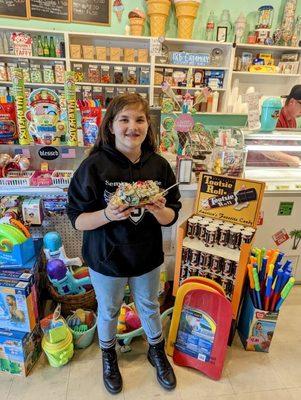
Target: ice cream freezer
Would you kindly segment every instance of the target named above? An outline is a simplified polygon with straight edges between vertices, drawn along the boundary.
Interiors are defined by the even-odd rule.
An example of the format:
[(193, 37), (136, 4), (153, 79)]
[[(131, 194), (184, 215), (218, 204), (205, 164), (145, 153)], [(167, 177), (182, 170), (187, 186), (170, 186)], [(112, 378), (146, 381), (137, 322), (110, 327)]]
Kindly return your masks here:
[(296, 280), (301, 284), (301, 132), (297, 131), (277, 131), (269, 134), (245, 134), (245, 140), (248, 154), (245, 172), (245, 177), (251, 179), (263, 181), (267, 184), (263, 200), (261, 214), (255, 240), (256, 247), (277, 248), (286, 254), (287, 258), (292, 260)]

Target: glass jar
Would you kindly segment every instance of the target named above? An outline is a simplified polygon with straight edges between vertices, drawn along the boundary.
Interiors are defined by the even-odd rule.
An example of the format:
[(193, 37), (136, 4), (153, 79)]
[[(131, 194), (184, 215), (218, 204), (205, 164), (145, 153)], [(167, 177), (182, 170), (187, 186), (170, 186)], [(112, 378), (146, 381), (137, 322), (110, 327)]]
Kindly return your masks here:
[(245, 148), (239, 149), (228, 147), (227, 148), (219, 146), (216, 146), (213, 150), (212, 155), (210, 172), (214, 174), (239, 177), (243, 176), (246, 159), (247, 152)]

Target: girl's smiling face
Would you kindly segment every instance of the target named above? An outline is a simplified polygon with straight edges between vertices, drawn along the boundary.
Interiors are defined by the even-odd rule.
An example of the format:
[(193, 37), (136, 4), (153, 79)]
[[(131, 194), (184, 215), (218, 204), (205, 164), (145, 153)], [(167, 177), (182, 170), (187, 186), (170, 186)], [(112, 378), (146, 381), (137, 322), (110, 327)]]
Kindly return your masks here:
[(111, 132), (115, 137), (115, 145), (116, 149), (123, 153), (128, 154), (135, 153), (141, 149), (141, 146), (144, 141), (146, 137), (148, 128), (148, 124), (146, 116), (139, 106), (139, 108), (128, 108), (126, 107), (118, 113), (114, 119), (111, 128)]

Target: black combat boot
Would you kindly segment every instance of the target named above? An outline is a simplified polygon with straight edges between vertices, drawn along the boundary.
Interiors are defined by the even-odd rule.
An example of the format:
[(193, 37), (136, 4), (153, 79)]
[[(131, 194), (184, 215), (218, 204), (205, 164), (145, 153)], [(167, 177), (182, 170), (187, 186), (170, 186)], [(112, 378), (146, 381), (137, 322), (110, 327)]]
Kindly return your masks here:
[(111, 394), (116, 394), (122, 391), (122, 378), (119, 370), (116, 351), (114, 347), (106, 349), (102, 349), (103, 376), (104, 384), (106, 388)]
[(165, 353), (164, 347), (165, 343), (163, 339), (161, 342), (155, 345), (150, 345), (147, 356), (149, 361), (156, 369), (157, 375), (157, 379), (161, 386), (168, 390), (173, 390), (176, 386), (176, 378), (172, 367), (169, 362)]

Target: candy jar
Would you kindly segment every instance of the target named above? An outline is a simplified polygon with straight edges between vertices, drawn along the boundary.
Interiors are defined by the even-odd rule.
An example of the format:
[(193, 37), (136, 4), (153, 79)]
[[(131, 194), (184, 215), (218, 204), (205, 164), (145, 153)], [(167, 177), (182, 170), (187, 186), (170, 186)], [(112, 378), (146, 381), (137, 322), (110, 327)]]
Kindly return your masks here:
[(301, 16), (298, 16), (295, 24), (294, 31), (291, 41), (291, 46), (296, 47), (298, 47), (300, 43), (301, 37)]
[(235, 39), (236, 43), (241, 43), (243, 38), (246, 26), (246, 18), (243, 13), (241, 13), (236, 20), (234, 24), (234, 29)]
[(258, 10), (258, 20), (256, 25), (256, 29), (271, 29), (272, 24), (273, 20), (273, 12), (274, 10), (272, 6), (270, 5), (263, 5), (265, 6), (261, 6)]
[(281, 28), (282, 28), (282, 38), (283, 40), (285, 45), (287, 46), (293, 35), (293, 31), (294, 25), (297, 0), (287, 0), (285, 6), (284, 11)]

